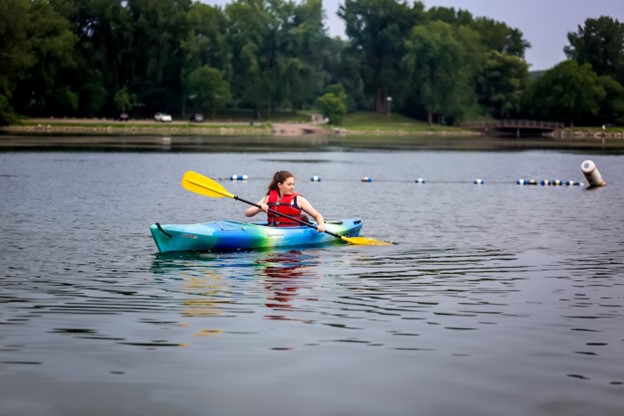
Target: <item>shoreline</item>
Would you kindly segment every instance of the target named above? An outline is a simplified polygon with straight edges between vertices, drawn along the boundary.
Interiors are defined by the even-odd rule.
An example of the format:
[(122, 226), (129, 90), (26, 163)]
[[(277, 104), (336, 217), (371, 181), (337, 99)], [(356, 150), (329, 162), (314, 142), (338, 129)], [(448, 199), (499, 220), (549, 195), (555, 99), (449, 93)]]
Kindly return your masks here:
[(431, 128), (405, 129), (380, 128), (363, 130), (350, 129), (338, 126), (329, 126), (320, 123), (294, 122), (270, 122), (207, 121), (200, 123), (195, 123), (184, 121), (175, 121), (167, 123), (161, 123), (150, 120), (134, 120), (125, 122), (108, 119), (73, 119), (33, 118), (24, 120), (24, 124), (5, 126), (0, 127), (0, 132), (20, 134), (72, 134), (95, 135), (157, 135), (180, 136), (190, 135), (199, 136), (272, 136), (298, 137), (313, 136), (429, 136), (468, 136), (472, 137), (483, 136), (482, 132), (457, 128), (443, 129), (436, 126)]
[(574, 129), (566, 128), (541, 135), (516, 137), (508, 136), (494, 136), (478, 131), (455, 128), (451, 129), (418, 129), (410, 130), (392, 129), (358, 130), (312, 123), (296, 122), (289, 123), (214, 121), (199, 123), (176, 121), (169, 123), (160, 123), (149, 120), (137, 120), (126, 122), (104, 119), (26, 119), (25, 124), (0, 127), (0, 145), (6, 145), (8, 140), (15, 143), (29, 135), (44, 138), (51, 144), (59, 139), (50, 136), (59, 135), (72, 137), (71, 142), (98, 142), (102, 136), (114, 142), (117, 136), (130, 136), (136, 139), (142, 136), (157, 136), (166, 141), (168, 137), (196, 137), (200, 136), (211, 137), (264, 137), (301, 139), (318, 137), (362, 139), (394, 136), (409, 139), (442, 137), (446, 138), (486, 138), (503, 139), (511, 141), (536, 141), (545, 142), (570, 141), (604, 145), (608, 143), (620, 147), (624, 147), (624, 131), (620, 130), (611, 131)]

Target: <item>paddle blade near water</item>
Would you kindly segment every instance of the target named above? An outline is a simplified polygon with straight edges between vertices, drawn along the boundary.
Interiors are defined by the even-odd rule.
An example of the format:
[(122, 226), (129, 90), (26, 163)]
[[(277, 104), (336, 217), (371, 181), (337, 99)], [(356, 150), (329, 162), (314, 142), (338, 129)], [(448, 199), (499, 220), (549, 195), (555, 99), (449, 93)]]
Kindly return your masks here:
[(340, 238), (344, 241), (356, 245), (364, 245), (385, 246), (389, 246), (393, 244), (390, 242), (364, 237), (349, 237), (341, 236)]
[(234, 198), (235, 196), (229, 192), (219, 183), (207, 177), (192, 171), (187, 171), (182, 178), (182, 187), (192, 192), (206, 196), (216, 198), (220, 198), (225, 197)]

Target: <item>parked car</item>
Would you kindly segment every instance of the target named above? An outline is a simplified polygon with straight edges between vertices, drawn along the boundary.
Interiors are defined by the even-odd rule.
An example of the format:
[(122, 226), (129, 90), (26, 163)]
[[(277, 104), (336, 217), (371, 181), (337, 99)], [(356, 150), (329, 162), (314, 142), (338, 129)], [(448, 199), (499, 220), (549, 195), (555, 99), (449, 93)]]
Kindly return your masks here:
[(118, 121), (122, 121), (127, 122), (129, 118), (128, 114), (124, 112), (123, 112), (117, 117)]
[(190, 118), (190, 122), (196, 122), (200, 123), (204, 121), (204, 117), (203, 114), (199, 113), (193, 113)]
[(154, 119), (155, 121), (162, 122), (172, 122), (172, 116), (166, 113), (163, 113), (159, 112), (155, 114)]

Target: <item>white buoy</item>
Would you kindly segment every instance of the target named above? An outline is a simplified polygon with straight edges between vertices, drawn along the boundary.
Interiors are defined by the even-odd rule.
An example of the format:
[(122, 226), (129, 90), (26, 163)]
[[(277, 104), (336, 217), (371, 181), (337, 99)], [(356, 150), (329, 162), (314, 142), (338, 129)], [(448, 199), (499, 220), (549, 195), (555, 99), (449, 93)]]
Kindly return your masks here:
[(589, 187), (596, 187), (605, 186), (606, 184), (596, 166), (594, 162), (590, 160), (586, 160), (582, 163), (581, 167), (584, 174), (589, 183)]
[(475, 179), (474, 182), (474, 184), (480, 185), (484, 184), (484, 180), (480, 179)]
[(321, 181), (321, 177), (316, 175), (310, 177), (310, 181), (315, 182), (319, 182)]
[(417, 183), (422, 184), (426, 183), (426, 180), (423, 178), (418, 178), (414, 181)]
[(230, 175), (230, 180), (235, 181), (239, 181), (246, 180), (248, 179), (248, 175), (232, 175), (231, 177)]
[(371, 182), (373, 181), (372, 178), (368, 177), (364, 177), (360, 180), (363, 182)]

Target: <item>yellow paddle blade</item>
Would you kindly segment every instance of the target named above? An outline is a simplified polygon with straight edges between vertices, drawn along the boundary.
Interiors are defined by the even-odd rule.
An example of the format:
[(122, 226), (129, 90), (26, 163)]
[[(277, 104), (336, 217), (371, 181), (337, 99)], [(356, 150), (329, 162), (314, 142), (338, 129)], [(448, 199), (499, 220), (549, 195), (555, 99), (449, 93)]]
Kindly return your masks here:
[(202, 195), (216, 198), (227, 197), (234, 198), (234, 195), (227, 191), (222, 185), (215, 181), (198, 173), (191, 171), (187, 171), (182, 178), (182, 187), (188, 190)]
[(364, 237), (349, 237), (341, 236), (340, 238), (345, 241), (351, 244), (358, 245), (367, 245), (384, 246), (388, 246), (393, 244), (390, 242)]

